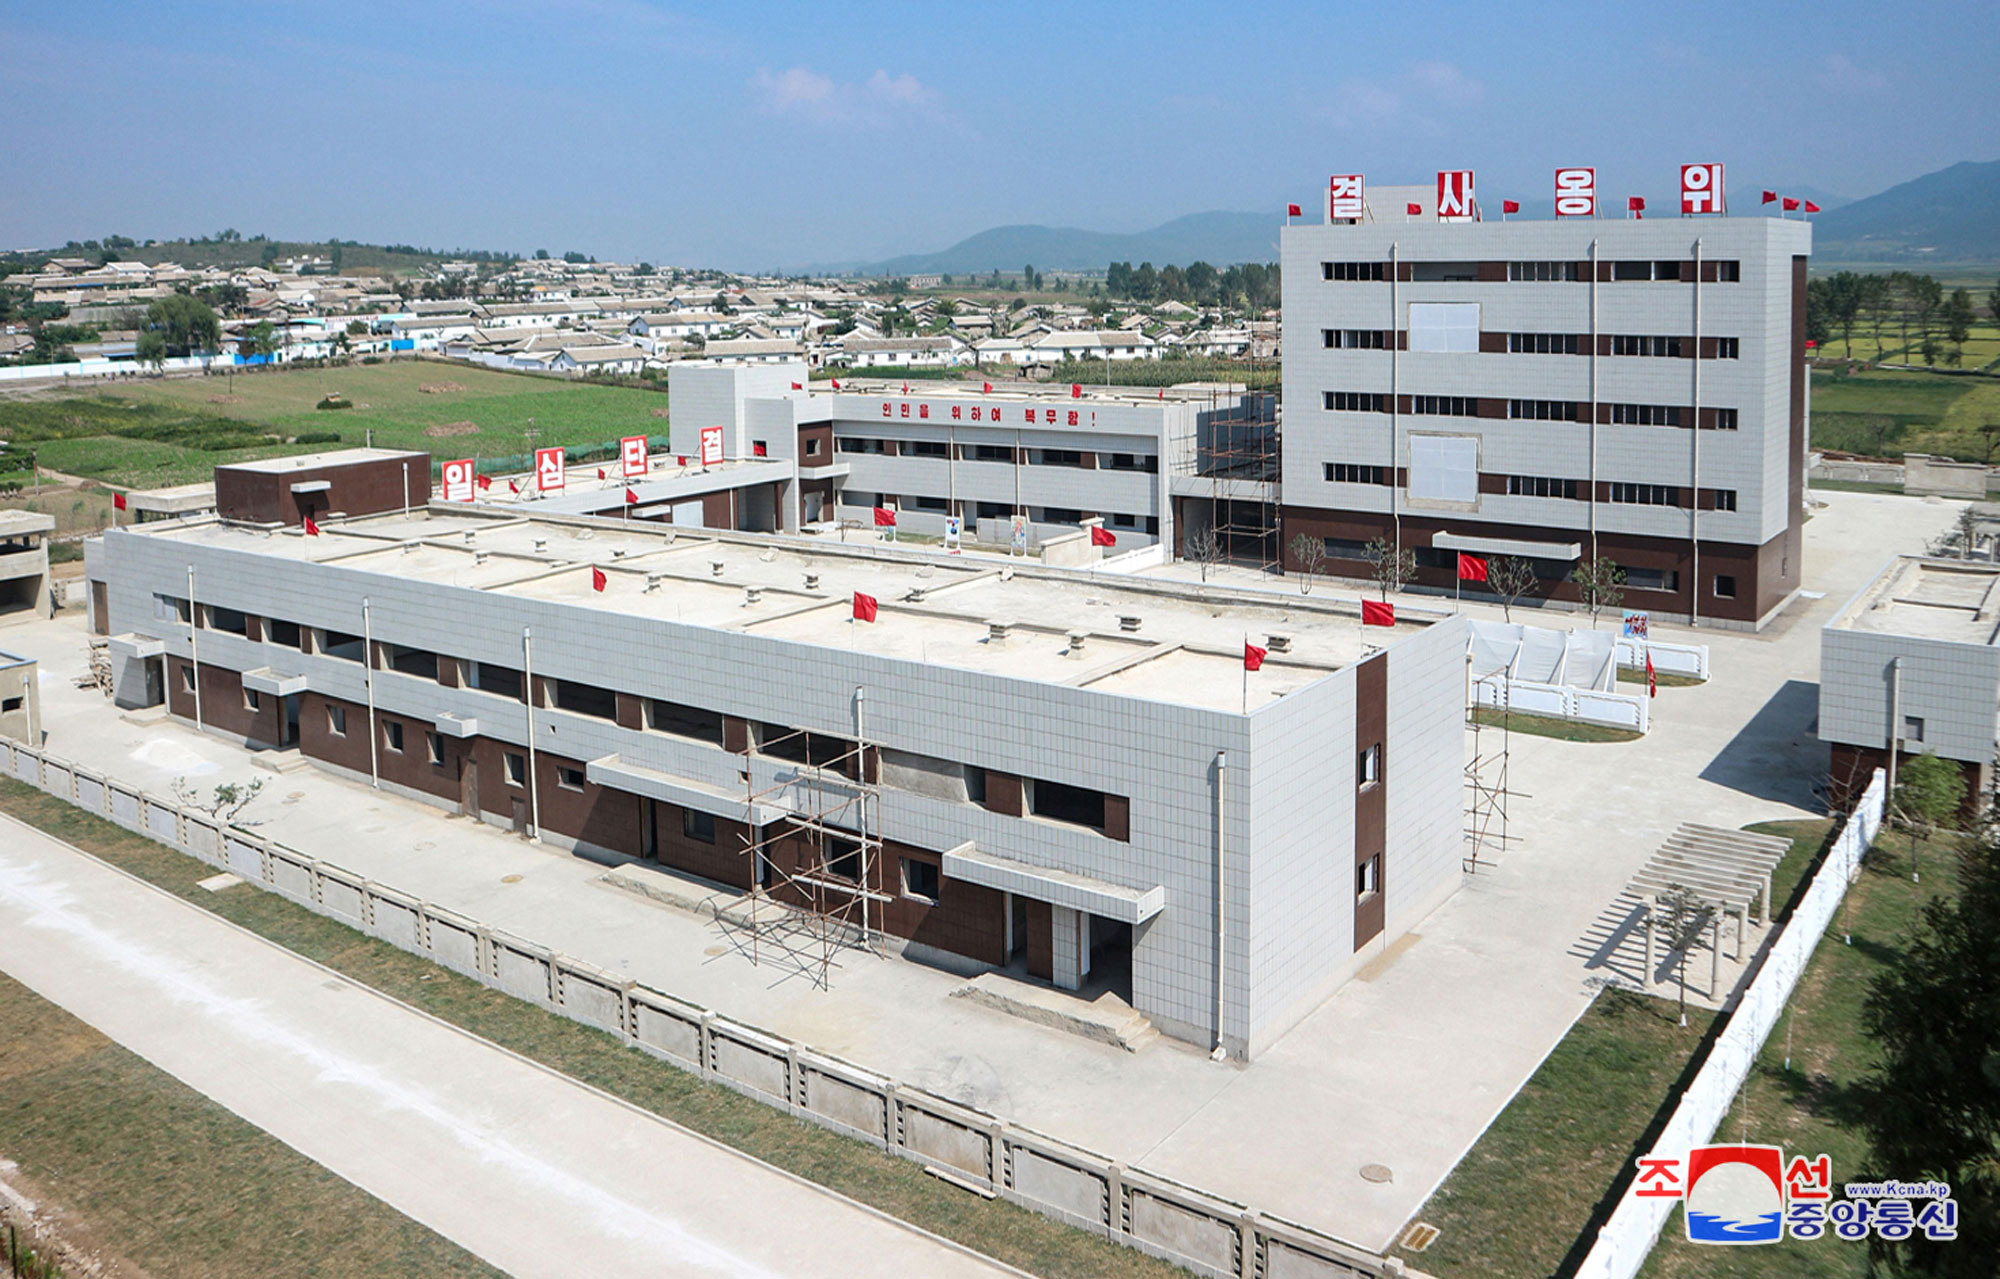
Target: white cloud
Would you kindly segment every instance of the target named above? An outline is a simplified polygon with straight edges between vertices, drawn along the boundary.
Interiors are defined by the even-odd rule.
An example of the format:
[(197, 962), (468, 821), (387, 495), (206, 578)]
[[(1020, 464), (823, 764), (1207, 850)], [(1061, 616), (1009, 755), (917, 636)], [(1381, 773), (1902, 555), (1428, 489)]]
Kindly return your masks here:
[(1359, 130), (1402, 130), (1436, 137), (1446, 132), (1440, 117), (1471, 107), (1485, 97), (1485, 86), (1451, 62), (1428, 61), (1411, 64), (1398, 74), (1382, 78), (1351, 77), (1338, 83), (1320, 115), (1333, 125)]
[(909, 73), (893, 76), (879, 69), (862, 82), (842, 82), (802, 66), (776, 72), (761, 68), (748, 84), (759, 109), (767, 114), (790, 117), (819, 125), (884, 126), (906, 117), (935, 114), (937, 94)]
[(1828, 55), (1822, 60), (1818, 78), (1824, 87), (1834, 92), (1847, 93), (1871, 93), (1883, 91), (1890, 85), (1886, 74), (1858, 66), (1844, 54), (1835, 53)]

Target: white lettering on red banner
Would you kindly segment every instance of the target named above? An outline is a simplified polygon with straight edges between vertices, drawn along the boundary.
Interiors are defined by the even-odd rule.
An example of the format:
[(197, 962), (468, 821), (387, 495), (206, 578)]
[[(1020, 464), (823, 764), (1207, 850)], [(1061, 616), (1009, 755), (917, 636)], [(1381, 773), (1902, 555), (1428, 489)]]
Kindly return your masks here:
[(622, 475), (627, 478), (643, 476), (647, 473), (648, 467), (647, 441), (645, 435), (622, 438), (620, 444)]
[(564, 449), (557, 447), (536, 450), (536, 465), (537, 487), (542, 492), (562, 490), (565, 486), (565, 471), (566, 459)]
[(442, 469), (444, 500), (448, 501), (473, 502), (475, 493), (475, 465), (472, 458), (443, 462)]
[(723, 427), (717, 426), (701, 428), (699, 436), (701, 465), (706, 466), (720, 464), (724, 459)]
[(1724, 190), (1724, 165), (1719, 163), (1685, 165), (1681, 166), (1681, 211), (1683, 215), (1723, 213), (1725, 207)]
[(1440, 221), (1471, 221), (1474, 216), (1474, 172), (1467, 171), (1439, 171), (1437, 175), (1437, 214)]
[(1555, 213), (1557, 217), (1594, 217), (1596, 213), (1595, 183), (1594, 168), (1563, 168), (1555, 170)]
[(1365, 217), (1364, 179), (1362, 174), (1332, 175), (1329, 187), (1329, 217), (1333, 219), (1359, 219)]

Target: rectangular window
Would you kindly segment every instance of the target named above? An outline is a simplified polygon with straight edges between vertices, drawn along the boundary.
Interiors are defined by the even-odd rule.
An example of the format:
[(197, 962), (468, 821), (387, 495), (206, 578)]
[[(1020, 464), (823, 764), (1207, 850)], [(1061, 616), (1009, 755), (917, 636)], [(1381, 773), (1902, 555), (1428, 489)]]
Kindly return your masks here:
[(1105, 469), (1128, 471), (1154, 471), (1157, 459), (1152, 455), (1141, 455), (1130, 453), (1114, 453), (1100, 456), (1100, 466)]
[(1084, 516), (1080, 508), (1067, 508), (1043, 507), (1034, 512), (1034, 522), (1052, 524), (1080, 525)]
[(383, 726), (384, 744), (389, 751), (400, 754), (404, 748), (404, 727), (400, 722), (392, 721), (384, 721)]
[(765, 755), (815, 767), (835, 767), (843, 765), (855, 747), (850, 740), (831, 734), (815, 733), (766, 722), (758, 726), (758, 752)]
[(1509, 353), (1516, 354), (1534, 353), (1575, 355), (1581, 353), (1582, 338), (1575, 334), (1543, 333), (1509, 333), (1508, 338)]
[(1412, 282), (1472, 282), (1477, 279), (1478, 263), (1469, 261), (1419, 261), (1406, 264)]
[(821, 450), (821, 439), (817, 437), (807, 437), (804, 442), (804, 456), (811, 457), (819, 456)]
[(1678, 571), (1622, 566), (1625, 584), (1631, 590), (1671, 592), (1678, 590)]
[(949, 513), (949, 504), (947, 499), (943, 497), (905, 495), (905, 502), (908, 509), (919, 511), (942, 513)]
[(1718, 489), (1712, 491), (1714, 510), (1734, 512), (1738, 509), (1737, 501), (1738, 495), (1736, 490), (1728, 490)]
[(1380, 855), (1375, 855), (1358, 864), (1355, 871), (1355, 888), (1357, 901), (1368, 899), (1379, 891)]
[(1737, 430), (1739, 421), (1738, 410), (1733, 408), (1719, 408), (1714, 410), (1715, 418), (1715, 429), (1726, 430)]
[(682, 808), (682, 833), (685, 838), (698, 842), (712, 844), (716, 842), (716, 828), (713, 814), (690, 808)]
[(1388, 345), (1386, 332), (1380, 330), (1338, 329), (1323, 329), (1322, 333), (1323, 345), (1328, 349), (1385, 349)]
[(980, 461), (1012, 463), (1014, 459), (1014, 451), (1011, 446), (982, 444), (972, 446), (971, 460)]
[(432, 766), (442, 766), (444, 762), (444, 753), (441, 734), (434, 731), (425, 731), (425, 738), (428, 761)]
[(204, 606), (205, 620), (205, 628), (240, 635), (247, 635), (247, 616), (241, 611), (214, 605)]
[(1341, 391), (1323, 391), (1323, 407), (1329, 411), (1385, 413), (1389, 411), (1387, 395), (1382, 393)]
[(525, 785), (526, 775), (525, 755), (513, 752), (506, 752), (503, 757), (507, 784), (518, 787)]
[(974, 518), (979, 519), (1007, 519), (1014, 513), (1014, 508), (1009, 503), (980, 501), (974, 504)]
[(1413, 396), (1411, 412), (1415, 415), (1452, 416), (1477, 416), (1479, 404), (1477, 397), (1449, 396)]
[(1681, 494), (1678, 486), (1614, 482), (1609, 485), (1609, 501), (1613, 503), (1658, 506), (1679, 506)]
[(883, 440), (869, 438), (842, 437), (837, 443), (837, 450), (842, 453), (863, 454), (881, 454), (886, 451)]
[(389, 651), (389, 669), (404, 674), (432, 680), (437, 678), (439, 656), (431, 651), (391, 644), (386, 646)]
[(1677, 427), (1681, 424), (1681, 411), (1679, 406), (1667, 405), (1629, 404), (1614, 403), (1608, 406), (1610, 419), (1613, 424), (1623, 424)]
[(933, 903), (939, 900), (940, 870), (937, 864), (906, 857), (901, 859), (904, 895)]
[(1732, 575), (1725, 575), (1719, 574), (1714, 577), (1713, 586), (1713, 593), (1715, 597), (1725, 599), (1736, 599), (1736, 578)]
[(1081, 467), (1083, 463), (1081, 451), (1075, 450), (1047, 449), (1031, 450), (1030, 457), (1034, 465), (1077, 467)]
[(722, 716), (720, 712), (690, 706), (660, 699), (650, 699), (646, 705), (646, 727), (652, 731), (670, 734), (719, 746), (723, 743)]
[(1340, 462), (1328, 462), (1323, 464), (1325, 479), (1330, 482), (1375, 485), (1384, 485), (1388, 484), (1386, 468), (1382, 466)]
[(1612, 264), (1612, 280), (1617, 281), (1648, 281), (1652, 279), (1652, 263), (1648, 261), (1617, 261)]
[(330, 704), (326, 707), (328, 731), (333, 736), (345, 736), (347, 731), (347, 721), (346, 710), (344, 706)]
[(1683, 263), (1678, 260), (1656, 260), (1653, 264), (1654, 271), (1653, 278), (1658, 281), (1669, 282), (1680, 282), (1683, 278)]
[(1920, 743), (1924, 741), (1925, 733), (1925, 718), (1916, 716), (1905, 716), (1903, 721), (1901, 739), (1904, 743), (1913, 742)]
[(1102, 792), (1057, 782), (1034, 779), (1029, 782), (1029, 811), (1036, 816), (1083, 826), (1102, 831), (1105, 825), (1105, 796)]
[(519, 670), (473, 661), (470, 672), (470, 687), (519, 701), (525, 701), (522, 675)]
[(1508, 277), (1511, 282), (1575, 282), (1578, 278), (1577, 263), (1573, 261), (1516, 261), (1509, 263)]
[(861, 880), (863, 869), (861, 847), (858, 841), (850, 840), (830, 835), (826, 837), (824, 851), (828, 873), (836, 877), (855, 882)]
[(191, 694), (195, 691), (195, 678), (193, 665), (185, 665), (180, 667), (182, 688), (184, 692)]
[(1357, 785), (1364, 788), (1381, 782), (1382, 749), (1381, 744), (1377, 743), (1369, 746), (1359, 754), (1357, 764)]
[(1615, 356), (1631, 356), (1679, 358), (1685, 353), (1684, 339), (1674, 336), (1611, 335), (1611, 354)]
[(1327, 537), (1323, 539), (1327, 556), (1331, 558), (1360, 561), (1366, 559), (1368, 544), (1363, 540), (1334, 537)]
[(325, 629), (320, 634), (320, 642), (317, 646), (317, 651), (326, 656), (359, 663), (364, 659), (364, 642), (360, 636)]
[(1581, 419), (1580, 406), (1574, 402), (1538, 400), (1509, 400), (1509, 418), (1520, 420), (1552, 420), (1573, 421)]
[(944, 458), (948, 457), (948, 447), (946, 441), (910, 440), (904, 442), (902, 448), (903, 455), (919, 457)]
[(277, 619), (266, 619), (264, 626), (265, 641), (296, 649), (302, 649), (303, 633), (299, 623)]
[(1323, 279), (1327, 281), (1382, 281), (1387, 279), (1387, 262), (1322, 262)]
[(581, 792), (585, 786), (585, 770), (564, 765), (558, 767), (557, 772), (559, 788), (567, 790)]
[(261, 700), (258, 692), (253, 689), (243, 688), (243, 708), (254, 713), (261, 710)]
[(190, 605), (187, 600), (163, 594), (155, 594), (153, 598), (154, 602), (154, 619), (164, 621), (177, 621), (184, 624), (189, 622), (191, 617)]
[(616, 696), (613, 691), (569, 680), (558, 679), (553, 681), (555, 690), (554, 707), (561, 710), (613, 721), (617, 719)]
[(1542, 476), (1508, 475), (1507, 480), (1507, 493), (1511, 496), (1520, 496), (1577, 500), (1580, 495), (1579, 480)]
[(1716, 278), (1718, 282), (1740, 282), (1741, 277), (1740, 268), (1740, 262), (1735, 260), (1717, 260), (1714, 264), (1716, 271)]
[(1736, 337), (1722, 337), (1716, 339), (1716, 354), (1714, 358), (1736, 360), (1740, 355), (1740, 339)]

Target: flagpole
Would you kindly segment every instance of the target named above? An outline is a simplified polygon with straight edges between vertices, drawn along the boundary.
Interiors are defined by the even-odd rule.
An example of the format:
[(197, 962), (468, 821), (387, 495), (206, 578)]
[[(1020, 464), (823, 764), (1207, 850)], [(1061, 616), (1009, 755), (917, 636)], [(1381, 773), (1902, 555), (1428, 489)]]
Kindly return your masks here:
[(1247, 632), (1245, 632), (1243, 640), (1244, 646), (1243, 660), (1241, 664), (1242, 668), (1242, 692), (1240, 713), (1247, 714), (1247, 678), (1249, 671), (1247, 658), (1248, 654), (1248, 643)]

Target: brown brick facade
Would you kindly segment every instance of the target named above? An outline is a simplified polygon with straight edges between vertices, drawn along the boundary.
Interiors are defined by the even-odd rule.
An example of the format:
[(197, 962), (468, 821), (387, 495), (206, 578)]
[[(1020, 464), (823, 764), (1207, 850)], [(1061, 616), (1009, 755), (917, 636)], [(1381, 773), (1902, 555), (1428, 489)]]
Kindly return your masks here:
[[(226, 519), (300, 526), (308, 513), (317, 518), (331, 511), (356, 516), (403, 509), (406, 500), (413, 509), (424, 506), (431, 496), (431, 455), (415, 452), (405, 455), (365, 459), (287, 470), (271, 470), (245, 466), (218, 466), (214, 473), (218, 514)], [(326, 490), (300, 494), (291, 491), (294, 484), (324, 480), (331, 486)]]
[[(247, 704), (239, 672), (204, 662), (200, 667), (201, 723), (206, 727), (260, 745), (277, 747), (282, 737), (282, 699), (268, 694), (257, 694), (258, 707), (253, 710)], [(195, 698), (187, 683), (187, 673), (193, 668), (187, 659), (170, 656), (167, 660), (168, 707), (171, 713), (193, 722), (196, 716)]]

